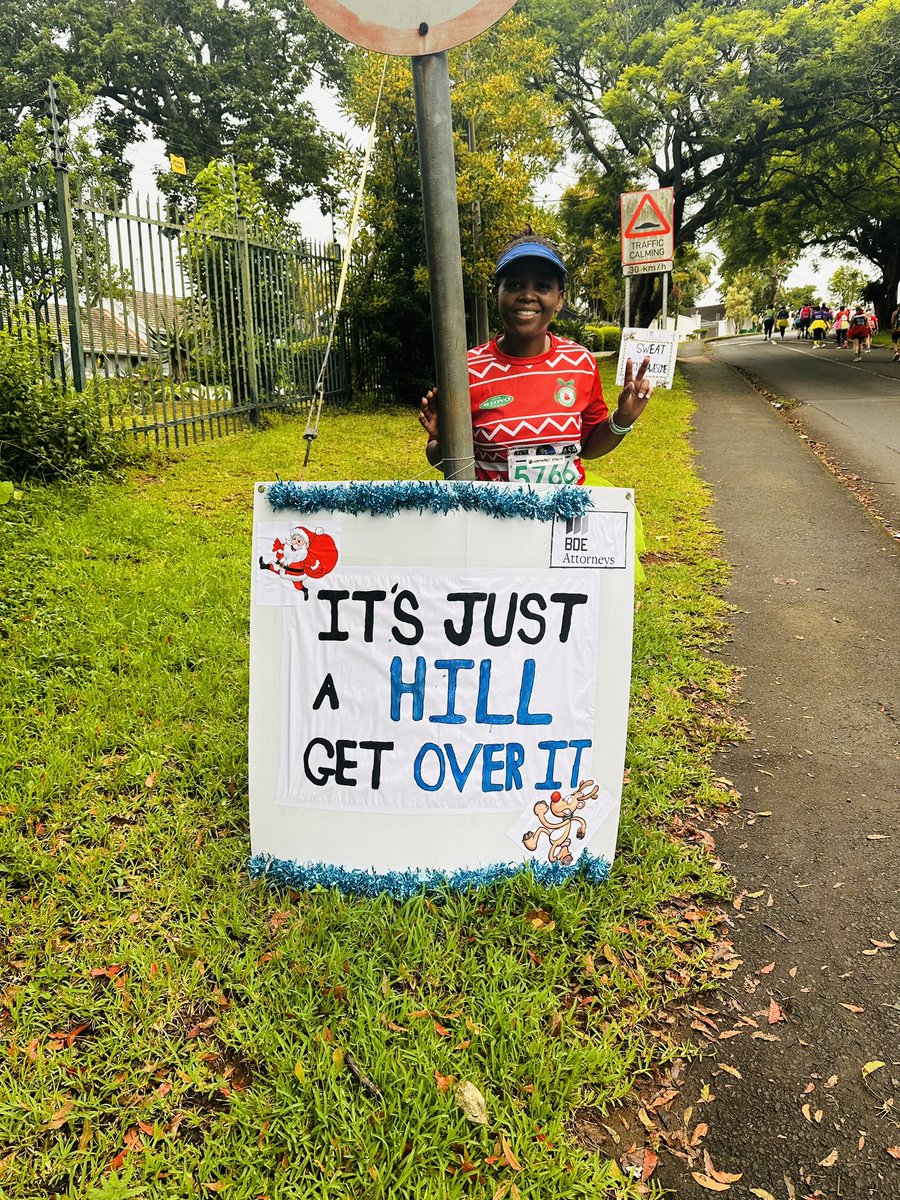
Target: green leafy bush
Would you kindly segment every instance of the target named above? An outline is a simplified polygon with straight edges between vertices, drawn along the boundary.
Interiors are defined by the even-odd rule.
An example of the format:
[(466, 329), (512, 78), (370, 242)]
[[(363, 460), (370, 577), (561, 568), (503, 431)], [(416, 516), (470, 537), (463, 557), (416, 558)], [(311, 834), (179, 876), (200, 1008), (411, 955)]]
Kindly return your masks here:
[(585, 340), (584, 344), (594, 352), (607, 351), (618, 351), (621, 340), (621, 330), (619, 326), (608, 324), (601, 325), (587, 324), (584, 329)]
[(49, 376), (51, 349), (47, 335), (25, 320), (14, 319), (11, 328), (0, 331), (0, 474), (9, 479), (39, 478), (47, 480), (74, 476), (84, 471), (108, 469), (120, 457), (116, 438), (102, 428), (99, 403), (92, 389), (81, 395)]

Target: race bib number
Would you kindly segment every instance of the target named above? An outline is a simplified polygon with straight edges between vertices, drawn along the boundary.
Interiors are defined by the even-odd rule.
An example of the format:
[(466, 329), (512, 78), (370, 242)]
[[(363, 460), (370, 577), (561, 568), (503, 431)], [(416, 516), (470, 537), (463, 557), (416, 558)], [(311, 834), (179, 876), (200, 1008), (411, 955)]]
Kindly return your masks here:
[(547, 454), (538, 454), (528, 449), (513, 449), (508, 452), (508, 473), (510, 481), (534, 484), (578, 484), (580, 477), (575, 461), (576, 455), (559, 453)]

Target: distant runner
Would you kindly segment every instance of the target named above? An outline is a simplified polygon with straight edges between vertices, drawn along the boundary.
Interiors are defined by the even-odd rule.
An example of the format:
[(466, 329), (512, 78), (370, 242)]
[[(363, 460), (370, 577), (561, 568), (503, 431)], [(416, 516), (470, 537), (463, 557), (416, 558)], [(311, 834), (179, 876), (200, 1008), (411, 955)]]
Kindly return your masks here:
[(855, 312), (849, 319), (847, 336), (854, 349), (854, 361), (860, 360), (862, 355), (863, 343), (868, 341), (870, 333), (869, 323), (862, 307), (858, 306)]
[(893, 350), (892, 362), (900, 361), (900, 303), (891, 314), (890, 323), (890, 328)]

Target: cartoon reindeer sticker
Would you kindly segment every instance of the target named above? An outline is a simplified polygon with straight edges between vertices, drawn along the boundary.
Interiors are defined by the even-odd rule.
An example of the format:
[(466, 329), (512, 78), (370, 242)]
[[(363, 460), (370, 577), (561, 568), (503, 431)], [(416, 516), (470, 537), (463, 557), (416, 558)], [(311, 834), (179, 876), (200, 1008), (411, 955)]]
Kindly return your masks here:
[[(539, 822), (539, 828), (528, 832), (521, 838), (525, 848), (532, 852), (536, 851), (541, 837), (546, 836), (548, 841), (547, 862), (568, 865), (574, 861), (571, 851), (572, 829), (577, 826), (575, 837), (581, 841), (586, 837), (587, 821), (577, 813), (587, 802), (597, 797), (600, 788), (592, 779), (581, 781), (575, 791), (564, 798), (558, 790), (551, 793), (549, 804), (541, 799), (533, 806), (533, 811)], [(548, 821), (548, 811), (552, 819)]]

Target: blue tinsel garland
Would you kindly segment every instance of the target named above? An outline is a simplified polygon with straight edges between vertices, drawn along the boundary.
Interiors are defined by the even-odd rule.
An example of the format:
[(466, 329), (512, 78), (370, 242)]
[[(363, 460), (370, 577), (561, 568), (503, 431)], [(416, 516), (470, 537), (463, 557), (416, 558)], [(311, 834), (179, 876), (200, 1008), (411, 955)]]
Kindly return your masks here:
[(576, 876), (597, 885), (609, 877), (609, 865), (605, 859), (585, 853), (572, 865), (568, 867), (553, 863), (499, 863), (477, 869), (449, 872), (434, 870), (424, 872), (408, 871), (394, 871), (383, 873), (358, 869), (348, 869), (325, 863), (299, 863), (258, 854), (249, 860), (248, 868), (251, 879), (264, 878), (271, 883), (306, 891), (319, 887), (336, 888), (344, 893), (367, 897), (385, 895), (404, 900), (425, 892), (437, 891), (445, 887), (461, 891), (507, 879), (521, 873), (528, 873), (541, 883), (552, 886), (560, 884)]
[(305, 514), (322, 511), (393, 516), (405, 508), (442, 514), (458, 510), (483, 512), (495, 518), (519, 518), (547, 522), (554, 518), (569, 519), (584, 515), (591, 503), (589, 491), (575, 486), (557, 486), (543, 493), (523, 488), (512, 489), (461, 482), (420, 481), (360, 482), (333, 485), (301, 484), (290, 481), (280, 481), (267, 487), (267, 498), (273, 510), (291, 509)]

